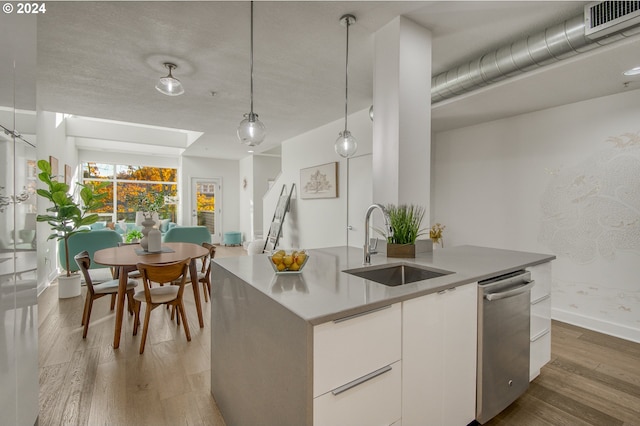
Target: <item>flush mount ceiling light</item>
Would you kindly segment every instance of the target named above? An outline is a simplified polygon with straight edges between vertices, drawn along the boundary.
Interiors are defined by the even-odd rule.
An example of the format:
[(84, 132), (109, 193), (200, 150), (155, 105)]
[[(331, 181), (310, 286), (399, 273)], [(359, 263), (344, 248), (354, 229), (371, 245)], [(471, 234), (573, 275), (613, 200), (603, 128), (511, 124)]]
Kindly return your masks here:
[(253, 1), (251, 1), (251, 13), (250, 36), (251, 40), (250, 47), (250, 112), (244, 115), (245, 118), (240, 123), (237, 129), (237, 134), (240, 142), (250, 146), (256, 146), (263, 142), (267, 133), (264, 125), (258, 118), (258, 114), (255, 114), (253, 110)]
[(180, 95), (184, 93), (184, 89), (180, 81), (174, 77), (173, 78), (172, 71), (177, 68), (177, 65), (170, 63), (164, 63), (163, 65), (169, 70), (169, 74), (165, 77), (161, 77), (155, 87), (160, 92), (168, 96), (176, 96)]
[(357, 140), (351, 134), (347, 127), (348, 103), (348, 63), (349, 41), (349, 27), (354, 24), (355, 24), (356, 20), (355, 16), (348, 14), (342, 16), (340, 19), (340, 24), (346, 27), (346, 49), (345, 72), (345, 121), (344, 131), (340, 132), (335, 144), (335, 150), (337, 154), (344, 158), (348, 158), (354, 155), (357, 149)]

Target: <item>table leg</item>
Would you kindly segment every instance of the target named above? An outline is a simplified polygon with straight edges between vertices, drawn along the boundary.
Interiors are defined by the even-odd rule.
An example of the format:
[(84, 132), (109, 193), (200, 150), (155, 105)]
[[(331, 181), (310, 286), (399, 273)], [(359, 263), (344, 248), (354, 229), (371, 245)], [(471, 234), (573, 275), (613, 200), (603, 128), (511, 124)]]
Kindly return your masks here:
[(203, 328), (204, 326), (199, 287), (198, 277), (196, 265), (196, 260), (192, 257), (189, 267), (192, 284), (194, 295), (194, 299), (197, 311), (200, 327)]
[(116, 349), (119, 347), (123, 317), (124, 305), (124, 301), (126, 294), (126, 288), (128, 279), (128, 275), (127, 270), (123, 265), (119, 269), (119, 283), (117, 297), (116, 316), (113, 347)]

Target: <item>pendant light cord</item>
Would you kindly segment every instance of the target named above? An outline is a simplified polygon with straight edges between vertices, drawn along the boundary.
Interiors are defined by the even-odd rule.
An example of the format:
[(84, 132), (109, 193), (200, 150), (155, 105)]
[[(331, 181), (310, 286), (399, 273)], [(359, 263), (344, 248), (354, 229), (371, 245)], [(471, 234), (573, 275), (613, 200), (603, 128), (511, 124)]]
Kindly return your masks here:
[(250, 36), (251, 40), (250, 41), (250, 95), (250, 117), (253, 116), (253, 38), (254, 40), (253, 33), (253, 13), (254, 3), (255, 2), (251, 1), (251, 15)]
[(345, 131), (346, 132), (348, 128), (347, 124), (348, 106), (348, 69), (349, 47), (349, 33), (350, 19), (351, 18), (347, 17), (346, 22), (346, 48), (345, 71)]

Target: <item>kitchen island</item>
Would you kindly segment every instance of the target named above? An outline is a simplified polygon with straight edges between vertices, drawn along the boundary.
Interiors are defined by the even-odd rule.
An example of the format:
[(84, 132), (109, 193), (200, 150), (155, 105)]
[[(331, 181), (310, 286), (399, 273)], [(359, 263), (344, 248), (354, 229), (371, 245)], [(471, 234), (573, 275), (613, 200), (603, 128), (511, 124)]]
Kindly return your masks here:
[[(266, 255), (217, 259), (213, 265), (211, 390), (227, 423), (237, 425), (388, 424), (412, 424), (411, 417), (424, 419), (425, 411), (433, 416), (434, 423), (466, 424), (473, 419), (475, 406), (475, 355), (477, 320), (477, 282), (487, 278), (547, 263), (555, 257), (549, 255), (469, 246), (460, 246), (423, 254), (414, 259), (392, 259), (379, 254), (371, 257), (372, 265), (405, 263), (451, 272), (439, 277), (394, 287), (390, 287), (343, 272), (362, 267), (362, 249), (343, 247), (310, 250), (307, 263), (302, 273), (275, 275)], [(425, 383), (433, 387), (428, 403), (418, 400), (415, 394), (424, 390)], [(447, 392), (457, 395), (449, 410)]]

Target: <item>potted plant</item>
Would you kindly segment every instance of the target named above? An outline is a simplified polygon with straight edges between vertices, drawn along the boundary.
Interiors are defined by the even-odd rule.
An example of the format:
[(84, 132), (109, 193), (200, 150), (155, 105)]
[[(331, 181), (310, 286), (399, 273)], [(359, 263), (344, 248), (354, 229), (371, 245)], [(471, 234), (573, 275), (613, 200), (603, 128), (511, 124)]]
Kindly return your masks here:
[(97, 186), (77, 184), (82, 187), (80, 194), (83, 206), (79, 205), (69, 193), (69, 184), (57, 181), (57, 176), (53, 176), (50, 163), (45, 160), (40, 160), (36, 163), (40, 171), (38, 179), (47, 185), (47, 189), (37, 189), (37, 194), (50, 201), (53, 205), (45, 210), (50, 213), (36, 216), (37, 222), (46, 222), (50, 225), (53, 232), (48, 238), (64, 241), (65, 253), (65, 265), (66, 275), (58, 276), (59, 286), (59, 298), (80, 296), (80, 274), (70, 274), (70, 255), (68, 249), (68, 242), (70, 237), (81, 232), (88, 232), (88, 229), (80, 229), (80, 227), (94, 223), (100, 218), (97, 214), (89, 212), (102, 206), (102, 199), (107, 195), (106, 193), (98, 194), (93, 191), (103, 188), (103, 183)]
[(390, 225), (393, 230), (393, 236), (386, 236), (387, 240), (387, 257), (415, 257), (416, 249), (416, 242), (417, 238), (425, 233), (425, 229), (421, 229), (421, 224), (426, 210), (420, 206), (402, 204), (398, 206), (389, 203), (386, 207), (390, 220)]
[(125, 242), (128, 243), (135, 243), (139, 242), (139, 240), (143, 238), (143, 236), (142, 232), (136, 229), (129, 231), (125, 236)]

